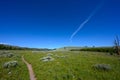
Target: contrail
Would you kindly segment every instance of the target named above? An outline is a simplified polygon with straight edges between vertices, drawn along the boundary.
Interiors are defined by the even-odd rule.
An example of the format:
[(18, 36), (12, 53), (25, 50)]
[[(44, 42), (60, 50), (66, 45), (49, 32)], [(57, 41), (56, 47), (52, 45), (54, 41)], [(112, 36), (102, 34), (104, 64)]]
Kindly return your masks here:
[(75, 30), (72, 34), (70, 38), (70, 41), (71, 43), (73, 38), (78, 32), (79, 31), (83, 28), (86, 23), (88, 23), (88, 22), (96, 13), (103, 5), (103, 3), (102, 3), (98, 5), (88, 17), (85, 21), (82, 22), (78, 28), (78, 29)]

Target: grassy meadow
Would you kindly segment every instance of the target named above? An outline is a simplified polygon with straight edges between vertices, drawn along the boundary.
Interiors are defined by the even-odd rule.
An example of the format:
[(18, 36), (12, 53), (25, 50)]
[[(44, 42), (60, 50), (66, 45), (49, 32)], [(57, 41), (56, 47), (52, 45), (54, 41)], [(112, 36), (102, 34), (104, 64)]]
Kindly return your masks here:
[[(29, 52), (25, 54), (24, 55), (25, 59), (34, 66), (33, 67), (36, 76), (38, 80), (120, 80), (119, 71), (120, 73), (120, 62), (118, 58), (118, 57), (108, 55), (107, 53), (88, 52), (79, 52), (73, 51), (75, 52), (65, 51), (61, 51), (57, 52), (35, 52), (33, 53)], [(111, 66), (111, 70), (107, 71), (93, 69), (93, 67), (92, 66), (96, 64), (109, 64)], [(46, 56), (49, 55), (55, 59), (52, 61), (46, 61), (46, 62), (41, 60), (41, 58)]]
[[(15, 57), (8, 58), (4, 57), (0, 57), (0, 80), (29, 80), (29, 76), (28, 71), (26, 65), (22, 62), (21, 58), (22, 54), (27, 62), (28, 61), (31, 65), (32, 63), (33, 70), (37, 79), (38, 80), (120, 80), (120, 60), (119, 56), (109, 55), (108, 53), (94, 52), (75, 51), (39, 51), (35, 52), (29, 51), (11, 51), (15, 54), (19, 56)], [(13, 68), (14, 67), (10, 67), (10, 70), (3, 68), (3, 64), (8, 61), (12, 61), (10, 60), (14, 60), (18, 61), (18, 66)], [(106, 71), (104, 70), (99, 70), (92, 67), (96, 64), (108, 64), (111, 68), (111, 69)], [(47, 57), (48, 61), (47, 61), (43, 59)], [(7, 74), (10, 72), (11, 72), (11, 74)], [(53, 58), (52, 59), (52, 60), (49, 59)]]
[[(29, 75), (27, 67), (23, 62), (21, 59), (21, 55), (23, 54), (19, 53), (22, 51), (10, 51), (8, 52), (13, 53), (13, 56), (11, 57), (4, 56), (0, 56), (0, 80), (29, 80)], [(18, 63), (19, 64), (15, 67), (4, 68), (4, 64), (7, 62), (9, 62), (10, 61), (17, 61)], [(1, 54), (3, 51), (0, 51)]]

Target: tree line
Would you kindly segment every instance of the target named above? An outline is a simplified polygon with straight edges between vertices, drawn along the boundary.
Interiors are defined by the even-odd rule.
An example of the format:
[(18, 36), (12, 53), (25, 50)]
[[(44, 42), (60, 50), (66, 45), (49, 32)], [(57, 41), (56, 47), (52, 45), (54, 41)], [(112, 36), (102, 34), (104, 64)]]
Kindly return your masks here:
[(111, 54), (115, 54), (120, 55), (120, 41), (117, 35), (116, 38), (115, 38), (113, 47), (86, 47), (79, 49), (72, 49), (69, 51), (90, 51), (103, 52), (109, 52)]
[(49, 51), (53, 49), (41, 48), (34, 48), (22, 47), (10, 45), (2, 44), (0, 44), (0, 50), (32, 50), (45, 51)]

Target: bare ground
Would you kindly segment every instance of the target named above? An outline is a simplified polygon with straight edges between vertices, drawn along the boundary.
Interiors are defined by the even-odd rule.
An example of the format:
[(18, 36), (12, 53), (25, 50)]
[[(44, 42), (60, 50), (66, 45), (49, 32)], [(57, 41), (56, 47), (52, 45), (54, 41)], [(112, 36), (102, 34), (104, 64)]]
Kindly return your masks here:
[(35, 75), (32, 68), (32, 65), (27, 62), (24, 58), (24, 56), (22, 56), (22, 61), (27, 65), (29, 73), (30, 79), (31, 80), (36, 80)]

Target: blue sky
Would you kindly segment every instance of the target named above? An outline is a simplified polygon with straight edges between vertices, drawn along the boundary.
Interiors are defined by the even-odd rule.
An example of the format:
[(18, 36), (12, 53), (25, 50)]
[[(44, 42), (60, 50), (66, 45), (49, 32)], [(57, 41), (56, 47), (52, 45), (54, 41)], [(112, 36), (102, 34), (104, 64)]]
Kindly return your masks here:
[[(113, 44), (114, 39), (116, 35), (120, 36), (120, 4), (119, 6), (120, 0), (0, 0), (0, 43), (5, 43), (15, 45), (30, 47), (45, 48), (43, 47), (50, 48), (56, 48), (64, 46), (112, 46)], [(89, 20), (77, 34), (73, 37), (72, 42), (69, 40), (74, 31), (79, 27), (81, 23), (87, 19), (87, 18), (101, 2), (103, 3), (102, 7), (98, 10), (94, 16)]]

